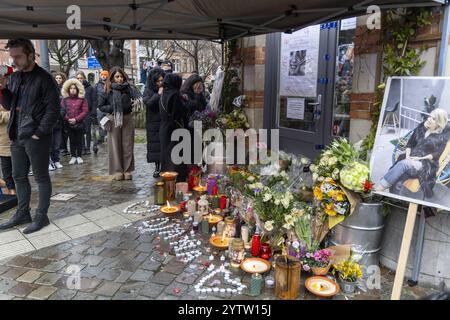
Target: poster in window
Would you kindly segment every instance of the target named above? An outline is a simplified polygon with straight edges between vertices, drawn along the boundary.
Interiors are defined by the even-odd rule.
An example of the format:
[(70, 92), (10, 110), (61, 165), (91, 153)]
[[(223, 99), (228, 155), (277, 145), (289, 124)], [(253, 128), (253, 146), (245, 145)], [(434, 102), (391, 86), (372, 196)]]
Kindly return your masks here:
[(294, 97), (315, 97), (317, 93), (318, 61), (319, 49), (320, 25), (305, 28), (291, 34), (282, 34), (280, 77), (280, 95)]
[(304, 120), (305, 106), (305, 99), (303, 98), (288, 98), (287, 101), (287, 118), (289, 119)]
[(371, 180), (375, 183), (374, 192), (393, 198), (445, 210), (450, 212), (450, 146), (450, 124), (449, 120), (450, 108), (450, 78), (438, 77), (393, 77), (388, 80), (374, 146), (372, 151), (371, 162)]

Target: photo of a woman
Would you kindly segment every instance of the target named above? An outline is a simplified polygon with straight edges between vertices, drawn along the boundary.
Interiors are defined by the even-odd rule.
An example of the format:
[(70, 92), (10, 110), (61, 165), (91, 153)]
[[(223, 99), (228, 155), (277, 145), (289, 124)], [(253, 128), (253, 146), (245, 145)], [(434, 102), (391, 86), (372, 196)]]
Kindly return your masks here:
[(450, 78), (440, 77), (391, 77), (387, 82), (378, 127), (370, 161), (370, 178), (375, 183), (374, 190), (378, 194), (400, 200), (450, 211), (450, 136)]
[(448, 124), (448, 113), (443, 109), (436, 109), (431, 112), (430, 116), (415, 129), (406, 146), (406, 152), (398, 157), (397, 161), (384, 176), (376, 187), (375, 191), (383, 191), (391, 187), (390, 191), (395, 193), (396, 190), (392, 188), (410, 178), (418, 178), (425, 197), (429, 198), (433, 196), (433, 188), (436, 182), (436, 177), (439, 166), (439, 160), (445, 148), (450, 137), (450, 128)]

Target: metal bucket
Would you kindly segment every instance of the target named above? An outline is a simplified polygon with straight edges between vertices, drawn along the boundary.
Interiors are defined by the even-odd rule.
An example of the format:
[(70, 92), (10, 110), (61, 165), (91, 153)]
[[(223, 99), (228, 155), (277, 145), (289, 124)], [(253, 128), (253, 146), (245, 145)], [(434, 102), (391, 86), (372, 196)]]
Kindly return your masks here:
[(379, 255), (381, 248), (382, 239), (384, 228), (383, 205), (380, 203), (360, 203), (352, 215), (336, 226), (330, 232), (330, 245), (336, 245), (351, 244), (353, 254), (360, 255), (361, 259), (359, 262), (365, 269), (370, 266), (379, 264)]

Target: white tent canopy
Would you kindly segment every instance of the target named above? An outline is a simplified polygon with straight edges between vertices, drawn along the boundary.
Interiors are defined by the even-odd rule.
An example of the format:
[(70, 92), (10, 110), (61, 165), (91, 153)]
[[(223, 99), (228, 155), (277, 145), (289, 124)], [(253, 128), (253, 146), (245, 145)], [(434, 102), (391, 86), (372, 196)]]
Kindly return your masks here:
[[(434, 1), (414, 0), (255, 0), (102, 0), (28, 0), (23, 4), (16, 0), (1, 0), (0, 5), (0, 38), (23, 37), (38, 39), (205, 39), (213, 40), (230, 39), (246, 36), (278, 32), (290, 32), (305, 26), (329, 21), (340, 18), (365, 14), (368, 6), (375, 5), (385, 8), (412, 6), (421, 7), (442, 5), (443, 0)], [(77, 5), (81, 10), (81, 29), (68, 30), (67, 21), (70, 15), (66, 11), (70, 5)]]

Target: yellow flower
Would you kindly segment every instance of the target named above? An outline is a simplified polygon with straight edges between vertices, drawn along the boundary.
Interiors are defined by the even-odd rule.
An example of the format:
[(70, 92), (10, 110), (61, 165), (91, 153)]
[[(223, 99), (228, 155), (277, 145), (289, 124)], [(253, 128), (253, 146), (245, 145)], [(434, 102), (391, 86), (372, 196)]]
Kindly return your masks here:
[(322, 201), (323, 199), (323, 194), (321, 190), (320, 191), (320, 187), (316, 186), (313, 191), (314, 196), (317, 200)]
[(331, 190), (333, 191), (328, 192), (327, 196), (330, 198), (334, 198), (333, 197), (336, 191), (335, 190)]
[(346, 199), (345, 193), (341, 191), (336, 191), (335, 195), (335, 199), (338, 201), (345, 201)]
[(325, 209), (325, 213), (330, 216), (334, 216), (336, 215), (336, 211), (334, 210), (334, 206), (331, 202), (330, 204), (326, 204)]

